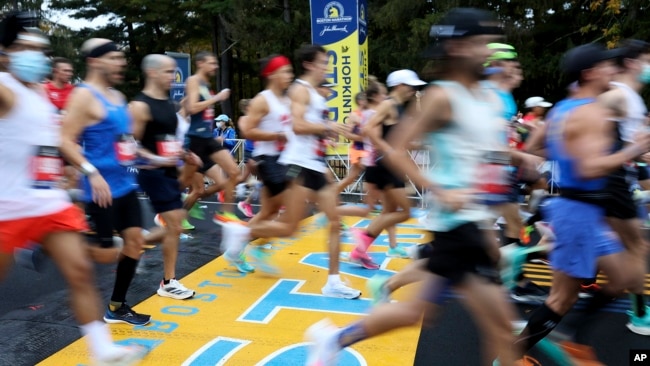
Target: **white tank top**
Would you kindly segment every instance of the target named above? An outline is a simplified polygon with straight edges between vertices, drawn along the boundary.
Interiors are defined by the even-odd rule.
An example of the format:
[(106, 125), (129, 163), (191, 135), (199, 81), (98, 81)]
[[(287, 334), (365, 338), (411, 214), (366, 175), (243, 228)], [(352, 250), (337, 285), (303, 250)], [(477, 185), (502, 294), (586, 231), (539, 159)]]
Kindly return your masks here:
[[(326, 140), (317, 135), (295, 135), (290, 127), (286, 132), (288, 141), (285, 150), (281, 155), (279, 162), (286, 165), (297, 165), (305, 168), (323, 173), (328, 169), (325, 161), (326, 145)], [(326, 104), (326, 100), (307, 82), (303, 80), (297, 79), (296, 82), (302, 84), (309, 90), (310, 102), (305, 113), (304, 118), (308, 123), (326, 123), (329, 115), (329, 110)]]
[[(260, 93), (266, 100), (269, 107), (269, 112), (262, 118), (258, 127), (261, 130), (267, 132), (282, 132), (291, 128), (290, 99), (285, 96), (279, 99), (271, 90), (265, 90)], [(255, 141), (253, 153), (255, 157), (264, 155), (269, 156), (278, 156), (285, 148), (285, 144), (278, 141)]]
[(623, 91), (626, 99), (627, 115), (620, 123), (621, 139), (626, 142), (634, 142), (634, 135), (643, 127), (648, 110), (641, 96), (627, 85), (619, 82), (612, 82), (611, 84), (617, 87)]
[(7, 73), (0, 73), (0, 83), (11, 90), (15, 96), (15, 104), (12, 110), (0, 119), (0, 191), (0, 221), (43, 216), (61, 211), (71, 205), (67, 193), (63, 190), (56, 187), (57, 180), (61, 178), (63, 166), (62, 160), (57, 157), (60, 143), (60, 127), (56, 109), (49, 101), (46, 96), (26, 87)]

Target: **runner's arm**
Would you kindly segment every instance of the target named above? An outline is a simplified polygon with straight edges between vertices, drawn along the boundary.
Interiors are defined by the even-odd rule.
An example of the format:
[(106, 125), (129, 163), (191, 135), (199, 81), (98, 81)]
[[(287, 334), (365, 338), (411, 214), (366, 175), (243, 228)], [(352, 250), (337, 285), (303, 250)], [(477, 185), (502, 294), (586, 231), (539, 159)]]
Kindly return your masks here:
[(603, 177), (619, 168), (626, 162), (634, 159), (647, 152), (650, 146), (650, 135), (646, 132), (639, 134), (636, 141), (616, 153), (610, 154), (613, 139), (611, 135), (611, 111), (597, 104), (590, 104), (575, 111), (565, 123), (564, 133), (566, 150), (577, 162), (578, 174), (585, 179), (593, 179)]
[[(91, 92), (85, 88), (76, 88), (69, 97), (65, 113), (62, 118), (61, 139), (60, 151), (67, 161), (85, 174), (90, 175), (95, 174), (96, 170), (87, 160), (83, 155), (80, 147), (77, 142), (84, 129), (92, 122), (100, 120), (103, 116), (94, 115), (93, 108), (97, 103)], [(90, 170), (86, 167), (92, 167)]]
[(15, 94), (8, 88), (0, 83), (0, 117), (6, 115), (13, 108), (15, 101)]
[(391, 117), (391, 113), (394, 109), (392, 100), (384, 100), (378, 107), (376, 111), (370, 119), (362, 129), (362, 134), (368, 137), (371, 141), (374, 147), (380, 151), (383, 152), (391, 150), (391, 145), (381, 137), (381, 127), (384, 120)]
[(311, 123), (305, 120), (304, 116), (307, 110), (307, 107), (310, 101), (308, 90), (303, 85), (293, 84), (289, 90), (289, 96), (291, 100), (291, 114), (294, 133), (300, 135), (326, 135), (332, 128), (331, 123), (323, 124), (325, 123)]
[(185, 106), (189, 114), (195, 114), (201, 112), (216, 103), (225, 99), (223, 91), (208, 99), (204, 101), (200, 101), (200, 80), (196, 77), (191, 77), (187, 80), (186, 87), (186, 99)]
[[(246, 120), (240, 126), (240, 130), (246, 139), (257, 141), (273, 141), (278, 139), (284, 133), (278, 132), (270, 132), (259, 129), (259, 125), (263, 117), (269, 113), (269, 106), (264, 96), (258, 95), (250, 102), (247, 112)], [(280, 121), (276, 122), (280, 124)]]

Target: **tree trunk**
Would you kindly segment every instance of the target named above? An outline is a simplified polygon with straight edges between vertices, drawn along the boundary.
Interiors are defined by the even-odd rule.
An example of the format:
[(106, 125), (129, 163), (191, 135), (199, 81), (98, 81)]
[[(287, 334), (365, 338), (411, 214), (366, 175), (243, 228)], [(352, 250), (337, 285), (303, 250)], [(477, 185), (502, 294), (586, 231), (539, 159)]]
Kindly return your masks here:
[(284, 0), (284, 5), (283, 18), (286, 23), (291, 23), (290, 11), (289, 0)]
[[(232, 48), (229, 47), (229, 41), (224, 22), (220, 15), (216, 17), (217, 31), (218, 35), (217, 40), (220, 62), (220, 68), (217, 77), (218, 82), (217, 85), (217, 89), (220, 90), (228, 88), (232, 85), (233, 75), (232, 71), (233, 67)], [(227, 115), (232, 118), (233, 116), (232, 100), (235, 96), (233, 94), (228, 100), (221, 102), (222, 113)]]

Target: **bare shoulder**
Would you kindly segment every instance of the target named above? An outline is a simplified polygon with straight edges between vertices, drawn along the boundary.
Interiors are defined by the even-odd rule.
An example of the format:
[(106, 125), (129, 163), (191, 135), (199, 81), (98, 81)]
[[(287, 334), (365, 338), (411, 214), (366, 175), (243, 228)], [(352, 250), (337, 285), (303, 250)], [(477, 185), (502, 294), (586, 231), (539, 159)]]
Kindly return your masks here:
[(611, 109), (600, 103), (590, 103), (576, 108), (567, 118), (565, 125), (566, 132), (579, 132), (581, 133), (589, 131), (596, 131), (600, 127), (606, 124), (613, 116)]
[(293, 83), (290, 87), (288, 91), (288, 95), (293, 102), (301, 102), (304, 104), (309, 104), (309, 92), (307, 87), (299, 83)]

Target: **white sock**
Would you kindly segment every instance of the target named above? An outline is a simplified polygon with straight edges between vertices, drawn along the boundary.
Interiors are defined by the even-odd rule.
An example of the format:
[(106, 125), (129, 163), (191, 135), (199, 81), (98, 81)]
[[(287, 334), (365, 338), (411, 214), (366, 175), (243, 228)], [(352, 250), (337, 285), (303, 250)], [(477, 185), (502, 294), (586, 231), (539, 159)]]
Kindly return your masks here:
[(108, 326), (104, 323), (99, 321), (93, 321), (80, 327), (82, 335), (86, 337), (91, 353), (96, 359), (103, 359), (107, 358), (114, 353), (116, 346), (113, 342)]
[(327, 283), (330, 285), (333, 285), (342, 282), (339, 274), (330, 274), (329, 276), (328, 274), (328, 279)]

